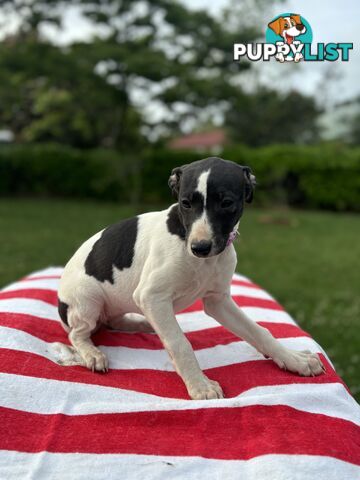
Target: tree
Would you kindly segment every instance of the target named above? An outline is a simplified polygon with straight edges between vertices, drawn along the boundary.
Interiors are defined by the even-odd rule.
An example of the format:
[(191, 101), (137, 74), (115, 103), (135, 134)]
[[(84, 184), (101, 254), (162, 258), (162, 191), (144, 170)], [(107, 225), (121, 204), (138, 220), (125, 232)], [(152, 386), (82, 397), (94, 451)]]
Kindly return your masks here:
[(16, 36), (4, 42), (0, 54), (0, 123), (14, 132), (16, 140), (20, 142), (33, 141), (55, 141), (69, 144), (77, 147), (114, 146), (122, 142), (136, 144), (140, 139), (140, 117), (134, 110), (130, 110), (129, 115), (130, 121), (126, 133), (126, 139), (122, 138), (125, 134), (121, 129), (115, 128), (119, 114), (118, 107), (122, 103), (123, 94), (94, 72), (92, 64), (78, 58), (72, 50), (63, 50), (32, 36), (25, 41)]
[[(207, 112), (209, 117), (215, 107), (220, 111), (224, 109), (222, 98), (223, 92), (229, 90), (235, 93), (235, 89), (231, 85), (231, 78), (240, 72), (249, 68), (249, 64), (234, 64), (232, 56), (232, 46), (235, 41), (252, 41), (258, 33), (254, 28), (239, 29), (231, 32), (224, 23), (204, 11), (191, 11), (175, 0), (125, 1), (109, 0), (105, 2), (97, 0), (78, 0), (88, 18), (105, 29), (107, 34), (92, 44), (91, 55), (95, 65), (103, 64), (103, 75), (123, 92), (124, 99), (122, 116), (126, 118), (127, 108), (133, 104), (136, 90), (136, 102), (143, 112), (143, 131), (150, 135), (155, 132), (166, 134), (180, 130), (191, 120), (194, 125), (200, 116)], [(158, 112), (163, 112), (160, 122), (145, 113), (149, 104), (158, 106)], [(82, 49), (87, 50), (87, 46), (83, 44)]]
[(360, 145), (360, 96), (357, 96), (349, 101), (343, 102), (342, 106), (348, 111), (342, 115), (342, 119), (343, 123), (348, 129), (348, 133), (345, 137), (347, 141), (351, 144), (356, 145)]
[(274, 143), (310, 143), (316, 141), (319, 137), (319, 129), (317, 125), (317, 120), (320, 110), (317, 106), (314, 99), (295, 91), (291, 91), (283, 96), (274, 90), (261, 88), (257, 91), (247, 95), (238, 95), (226, 115), (226, 123), (230, 130), (232, 138), (235, 142), (242, 142), (252, 146), (259, 146)]
[[(88, 91), (98, 92), (92, 97), (95, 102), (102, 89), (116, 98), (111, 109), (113, 131), (118, 130), (115, 143), (120, 145), (131, 144), (128, 133), (133, 126), (142, 127), (142, 132), (151, 135), (159, 126), (146, 112), (147, 105), (156, 104), (165, 114), (161, 122), (160, 131), (169, 132), (180, 129), (190, 118), (194, 121), (210, 107), (223, 109), (222, 93), (231, 90), (235, 95), (235, 90), (230, 83), (231, 77), (248, 68), (249, 64), (235, 64), (232, 59), (232, 44), (236, 41), (251, 41), (258, 33), (250, 27), (238, 32), (231, 32), (221, 22), (204, 11), (192, 11), (174, 0), (74, 0), (71, 5), (78, 5), (95, 26), (103, 26), (103, 35), (89, 43), (76, 43), (65, 52), (46, 43), (40, 34), (42, 25), (50, 21), (61, 25), (60, 7), (68, 3), (60, 0), (5, 0), (1, 5), (9, 11), (17, 11), (21, 22), (15, 43), (8, 51), (9, 56), (16, 56), (20, 53), (17, 72), (21, 78), (21, 91), (26, 98), (19, 96), (17, 100), (23, 115), (20, 123), (27, 132), (17, 129), (19, 139), (63, 138), (69, 126), (69, 119), (73, 117), (77, 131), (82, 130), (82, 136), (88, 138), (85, 115), (99, 119), (99, 114), (94, 103), (92, 116), (89, 102), (80, 101), (88, 96), (80, 86), (82, 76), (86, 78)], [(13, 126), (19, 123), (19, 115), (9, 123)], [(23, 90), (30, 90), (37, 98), (27, 96)], [(6, 67), (6, 58), (2, 59), (0, 67)], [(30, 66), (25, 55), (34, 63)], [(98, 80), (90, 75), (97, 72)], [(11, 73), (4, 68), (3, 75)], [(28, 50), (21, 57), (22, 49)], [(56, 75), (51, 74), (53, 67)], [(69, 80), (69, 71), (73, 77)]]
[[(77, 6), (92, 23), (96, 33), (101, 26), (101, 36), (95, 37), (89, 42), (79, 42), (64, 49), (49, 43), (41, 34), (42, 25), (52, 22), (61, 27), (61, 8), (69, 3), (62, 0), (5, 0), (0, 4), (9, 11), (17, 12), (21, 21), (17, 34), (6, 42), (0, 54), (0, 123), (13, 129), (19, 141), (37, 141), (54, 140), (85, 147), (103, 145), (132, 149), (143, 144), (144, 136), (153, 139), (195, 127), (200, 123), (209, 123), (213, 117), (223, 118), (232, 131), (234, 139), (254, 145), (294, 138), (309, 141), (316, 137), (315, 121), (317, 110), (313, 100), (296, 93), (285, 97), (267, 90), (246, 94), (238, 80), (251, 66), (250, 62), (233, 63), (232, 47), (234, 43), (255, 41), (261, 34), (256, 25), (256, 17), (244, 15), (244, 9), (256, 5), (258, 9), (269, 4), (264, 0), (247, 0), (246, 5), (233, 2), (232, 7), (216, 18), (203, 10), (190, 10), (176, 0), (73, 0), (70, 5)], [(290, 122), (287, 134), (281, 131), (284, 122)], [(291, 104), (295, 115), (288, 111)]]
[(19, 26), (17, 34), (22, 37), (30, 35), (37, 36), (39, 32), (39, 26), (45, 23), (60, 26), (61, 24), (61, 8), (69, 3), (64, 0), (1, 0), (0, 4), (4, 27), (6, 19), (15, 14), (18, 20)]

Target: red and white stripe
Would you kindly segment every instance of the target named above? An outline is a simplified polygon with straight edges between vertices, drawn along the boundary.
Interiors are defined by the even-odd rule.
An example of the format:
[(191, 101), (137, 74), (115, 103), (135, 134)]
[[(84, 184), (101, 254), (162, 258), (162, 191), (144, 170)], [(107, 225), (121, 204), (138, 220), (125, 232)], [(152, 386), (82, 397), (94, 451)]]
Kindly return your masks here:
[(37, 478), (111, 479), (164, 478), (210, 479), (229, 478), (279, 480), (286, 479), (353, 480), (360, 477), (360, 408), (336, 373), (324, 351), (284, 310), (275, 299), (244, 276), (234, 275), (231, 294), (251, 319), (267, 328), (286, 346), (298, 350), (308, 349), (319, 353), (327, 368), (326, 374), (313, 378), (301, 377), (278, 369), (271, 360), (266, 360), (247, 343), (233, 335), (204, 313), (200, 301), (177, 316), (180, 326), (191, 343), (203, 371), (222, 385), (226, 399), (191, 401), (158, 337), (154, 334), (101, 331), (94, 335), (94, 342), (109, 356), (110, 370), (108, 374), (95, 374), (81, 367), (64, 367), (57, 364), (60, 354), (57, 342), (69, 343), (65, 332), (60, 324), (56, 306), (57, 289), (62, 268), (50, 268), (34, 273), (0, 291), (0, 479)]

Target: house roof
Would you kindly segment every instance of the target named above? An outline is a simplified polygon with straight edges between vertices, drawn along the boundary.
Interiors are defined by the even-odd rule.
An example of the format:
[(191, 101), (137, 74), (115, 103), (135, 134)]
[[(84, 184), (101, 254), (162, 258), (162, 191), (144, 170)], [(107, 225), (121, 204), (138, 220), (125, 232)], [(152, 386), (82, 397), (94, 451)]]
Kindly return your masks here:
[(215, 129), (210, 131), (198, 133), (195, 133), (176, 138), (169, 142), (169, 147), (175, 149), (200, 148), (210, 148), (215, 146), (222, 145), (226, 143), (226, 135), (224, 130), (220, 129)]

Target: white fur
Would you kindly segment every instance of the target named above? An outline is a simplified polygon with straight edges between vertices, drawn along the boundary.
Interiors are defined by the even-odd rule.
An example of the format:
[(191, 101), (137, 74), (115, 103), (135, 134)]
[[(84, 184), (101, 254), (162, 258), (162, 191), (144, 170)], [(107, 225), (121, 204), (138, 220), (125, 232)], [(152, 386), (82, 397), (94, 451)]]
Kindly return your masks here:
[(211, 169), (210, 169), (206, 171), (202, 173), (201, 173), (198, 179), (197, 189), (196, 190), (201, 193), (204, 199), (204, 207), (206, 206), (207, 196), (207, 184), (208, 178), (210, 174)]
[(193, 242), (210, 241), (213, 239), (213, 233), (208, 217), (206, 209), (207, 195), (207, 184), (208, 178), (210, 174), (211, 169), (210, 169), (200, 174), (198, 181), (196, 192), (197, 191), (202, 194), (204, 201), (204, 209), (202, 214), (200, 218), (196, 220), (193, 224), (189, 234), (188, 247), (188, 252), (194, 256), (191, 250), (191, 245)]

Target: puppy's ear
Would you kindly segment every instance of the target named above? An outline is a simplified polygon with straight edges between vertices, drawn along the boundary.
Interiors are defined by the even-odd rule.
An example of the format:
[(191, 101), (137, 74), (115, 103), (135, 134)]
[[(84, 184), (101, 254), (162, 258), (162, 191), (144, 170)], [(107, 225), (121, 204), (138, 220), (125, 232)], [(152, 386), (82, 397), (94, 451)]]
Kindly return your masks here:
[(296, 24), (302, 24), (302, 23), (300, 15), (296, 14), (293, 14), (289, 17), (294, 20)]
[(282, 23), (283, 19), (281, 17), (273, 21), (268, 24), (268, 27), (274, 31), (276, 35), (280, 35), (280, 33), (282, 29)]
[(177, 200), (179, 192), (180, 184), (181, 177), (185, 166), (179, 167), (174, 168), (172, 171), (168, 181), (168, 184), (172, 192), (173, 195)]
[(244, 173), (245, 183), (245, 200), (247, 203), (251, 203), (253, 199), (254, 190), (256, 185), (256, 179), (255, 175), (252, 174), (252, 172), (251, 168), (247, 166), (243, 166), (242, 168)]

